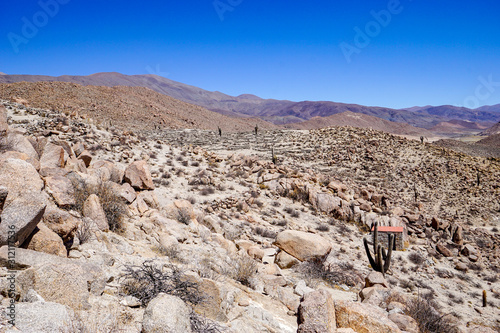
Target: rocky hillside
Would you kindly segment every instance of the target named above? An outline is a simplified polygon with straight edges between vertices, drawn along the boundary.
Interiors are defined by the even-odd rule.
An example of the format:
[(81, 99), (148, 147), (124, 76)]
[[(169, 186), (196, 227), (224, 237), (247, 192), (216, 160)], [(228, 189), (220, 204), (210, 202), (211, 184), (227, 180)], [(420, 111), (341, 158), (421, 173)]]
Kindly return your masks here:
[(146, 87), (165, 95), (190, 103), (195, 104), (225, 115), (244, 117), (258, 117), (262, 119), (279, 125), (304, 121), (316, 117), (326, 117), (345, 112), (354, 112), (376, 117), (395, 122), (404, 123), (417, 127), (429, 129), (441, 122), (445, 122), (455, 119), (474, 122), (486, 122), (492, 124), (500, 120), (500, 113), (496, 112), (496, 106), (481, 108), (473, 110), (449, 105), (417, 107), (399, 110), (384, 107), (368, 106), (327, 101), (305, 101), (295, 102), (286, 100), (264, 99), (248, 94), (232, 96), (217, 91), (213, 92), (155, 75), (127, 75), (114, 73), (98, 73), (87, 76), (77, 76), (65, 75), (57, 77), (34, 75), (0, 75), (0, 83), (31, 82), (49, 81), (54, 82), (69, 82), (84, 85)]
[(251, 130), (257, 125), (262, 128), (275, 128), (273, 124), (254, 118), (245, 119), (229, 117), (207, 110), (202, 107), (180, 101), (165, 95), (160, 94), (147, 88), (118, 86), (114, 87), (96, 86), (84, 86), (77, 84), (62, 82), (39, 82), (33, 83), (21, 82), (10, 84), (0, 84), (0, 98), (25, 100), (25, 104), (50, 110), (60, 110), (65, 114), (90, 118), (97, 124), (108, 127), (115, 125), (123, 129), (136, 130), (152, 130), (159, 127), (172, 129), (181, 128), (215, 129), (219, 127), (226, 131), (234, 131)]
[[(143, 136), (111, 126), (107, 129), (90, 124), (79, 115), (25, 106), (5, 100), (6, 112), (0, 106), (0, 200), (1, 316), (0, 331), (45, 332), (490, 332), (499, 331), (500, 295), (498, 285), (500, 261), (498, 161), (477, 158), (368, 129), (345, 127), (307, 131), (281, 130), (233, 133), (197, 130), (156, 130)], [(367, 231), (374, 225), (400, 227), (404, 231), (397, 235), (399, 248), (379, 257), (387, 269), (377, 273), (378, 260), (370, 265), (365, 252), (363, 237), (371, 257), (374, 245), (388, 246), (381, 233), (374, 241)]]
[(400, 123), (389, 121), (384, 119), (366, 115), (361, 113), (355, 113), (349, 111), (326, 117), (314, 117), (307, 121), (287, 125), (287, 128), (300, 129), (319, 129), (327, 127), (340, 126), (350, 126), (360, 128), (372, 128), (372, 129), (389, 133), (401, 135), (418, 137), (423, 136), (430, 138), (435, 136), (435, 134), (422, 128), (418, 128), (404, 123)]

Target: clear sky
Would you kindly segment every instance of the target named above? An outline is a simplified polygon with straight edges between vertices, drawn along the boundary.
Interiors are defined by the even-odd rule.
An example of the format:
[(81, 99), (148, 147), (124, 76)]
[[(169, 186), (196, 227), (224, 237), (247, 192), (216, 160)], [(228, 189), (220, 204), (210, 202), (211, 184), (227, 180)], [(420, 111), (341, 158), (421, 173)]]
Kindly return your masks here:
[(471, 106), (500, 104), (500, 2), (496, 0), (459, 1), (455, 0), (373, 0), (367, 1), (345, 0), (312, 1), (252, 0), (146, 0), (142, 1), (112, 0), (17, 0), (2, 1), (0, 13), (0, 71), (8, 74), (81, 75), (113, 71), (129, 74), (143, 74), (152, 73), (209, 90), (216, 90), (232, 95), (250, 93), (265, 98), (300, 100), (323, 100), (400, 108), (418, 105), (439, 105), (446, 104)]

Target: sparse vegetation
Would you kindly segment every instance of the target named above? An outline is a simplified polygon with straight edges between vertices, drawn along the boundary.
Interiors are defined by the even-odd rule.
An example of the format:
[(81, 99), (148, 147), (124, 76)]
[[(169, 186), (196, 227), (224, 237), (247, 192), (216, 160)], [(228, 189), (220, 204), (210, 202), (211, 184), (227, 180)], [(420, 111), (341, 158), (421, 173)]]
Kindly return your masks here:
[(424, 299), (419, 296), (406, 302), (406, 306), (405, 313), (417, 321), (419, 328), (421, 332), (436, 333), (440, 333), (445, 332), (454, 333), (458, 331), (451, 318), (452, 316), (448, 314), (441, 315), (433, 306), (430, 301)]
[(95, 194), (99, 197), (101, 205), (106, 215), (110, 230), (115, 232), (119, 232), (123, 230), (123, 226), (124, 220), (127, 215), (127, 210), (126, 205), (122, 198), (117, 195), (113, 190), (110, 182), (100, 182), (97, 184), (88, 183), (78, 177), (72, 177), (71, 180), (74, 190), (75, 204), (71, 208), (81, 213), (83, 212), (84, 203), (91, 194)]
[(136, 297), (144, 307), (154, 298), (160, 293), (164, 293), (178, 297), (186, 302), (194, 305), (200, 303), (203, 299), (198, 289), (197, 285), (189, 280), (180, 269), (173, 265), (161, 265), (151, 260), (146, 260), (139, 266), (129, 265), (125, 266), (125, 271), (120, 277), (123, 294), (130, 295)]

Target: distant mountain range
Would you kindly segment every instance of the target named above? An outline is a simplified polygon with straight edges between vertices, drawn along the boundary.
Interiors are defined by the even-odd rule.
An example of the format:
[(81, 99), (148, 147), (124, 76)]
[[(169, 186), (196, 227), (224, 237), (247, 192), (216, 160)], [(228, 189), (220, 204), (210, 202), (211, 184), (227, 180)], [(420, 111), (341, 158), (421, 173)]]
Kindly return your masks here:
[[(114, 73), (99, 73), (87, 76), (70, 76), (66, 75), (57, 77), (33, 75), (0, 75), (0, 83), (51, 81), (69, 82), (84, 85), (145, 87), (185, 102), (195, 104), (225, 115), (236, 117), (257, 117), (275, 124), (287, 124), (303, 122), (316, 117), (327, 117), (346, 112), (359, 113), (399, 123), (404, 123), (421, 128), (430, 129), (442, 123), (458, 120), (477, 123), (471, 127), (487, 128), (500, 121), (500, 105), (484, 106), (474, 110), (462, 107), (457, 107), (449, 105), (439, 106), (412, 107), (404, 109), (396, 109), (340, 103), (325, 101), (307, 101), (295, 102), (286, 100), (264, 99), (253, 95), (245, 94), (237, 96), (231, 96), (217, 91), (213, 92), (154, 75), (127, 75)], [(329, 123), (329, 119), (315, 119), (314, 123), (318, 126)]]

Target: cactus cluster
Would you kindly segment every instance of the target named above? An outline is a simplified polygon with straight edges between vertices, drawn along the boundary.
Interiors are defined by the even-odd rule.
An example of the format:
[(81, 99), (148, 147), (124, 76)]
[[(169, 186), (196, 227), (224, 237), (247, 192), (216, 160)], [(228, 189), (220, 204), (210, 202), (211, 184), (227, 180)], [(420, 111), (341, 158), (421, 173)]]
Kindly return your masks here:
[(389, 269), (391, 260), (392, 252), (394, 245), (395, 238), (393, 234), (390, 234), (388, 238), (388, 248), (387, 253), (384, 247), (380, 244), (378, 244), (378, 223), (375, 223), (373, 227), (373, 257), (368, 245), (368, 241), (365, 236), (363, 240), (364, 245), (370, 264), (374, 270), (382, 273), (385, 278), (385, 273)]

